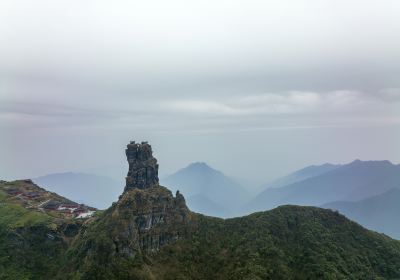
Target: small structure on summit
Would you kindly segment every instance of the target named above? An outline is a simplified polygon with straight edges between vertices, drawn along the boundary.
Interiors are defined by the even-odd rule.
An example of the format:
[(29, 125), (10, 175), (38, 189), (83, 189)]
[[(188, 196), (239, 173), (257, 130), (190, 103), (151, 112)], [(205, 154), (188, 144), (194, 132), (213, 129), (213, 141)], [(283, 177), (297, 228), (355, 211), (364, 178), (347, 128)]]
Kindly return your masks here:
[(156, 158), (153, 157), (151, 145), (146, 142), (136, 143), (132, 141), (127, 145), (126, 154), (129, 165), (129, 170), (126, 178), (126, 182), (125, 191), (135, 188), (144, 189), (154, 186), (159, 184), (158, 171), (158, 166)]

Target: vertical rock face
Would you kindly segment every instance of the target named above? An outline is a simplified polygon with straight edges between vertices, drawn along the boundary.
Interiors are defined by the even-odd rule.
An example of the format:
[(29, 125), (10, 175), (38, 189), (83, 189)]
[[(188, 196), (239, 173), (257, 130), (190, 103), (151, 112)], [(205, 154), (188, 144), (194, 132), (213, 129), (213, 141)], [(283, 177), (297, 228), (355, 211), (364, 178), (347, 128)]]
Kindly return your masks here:
[(143, 142), (139, 144), (132, 141), (127, 145), (126, 154), (129, 165), (129, 170), (126, 178), (126, 182), (125, 191), (135, 188), (141, 189), (145, 189), (153, 186), (158, 185), (159, 181), (158, 174), (158, 167), (157, 160), (153, 157), (152, 152), (152, 148), (147, 142)]
[[(174, 243), (191, 235), (197, 225), (196, 218), (187, 207), (183, 195), (177, 192), (175, 196), (166, 188), (159, 185), (157, 160), (153, 157), (151, 147), (146, 141), (139, 144), (131, 142), (127, 146), (126, 153), (129, 164), (129, 170), (126, 180), (126, 184), (124, 192), (115, 203), (100, 216), (92, 220), (90, 225), (85, 231), (81, 231), (80, 237), (74, 247), (74, 254), (81, 256), (85, 260), (73, 268), (80, 273), (79, 279), (105, 279), (98, 272), (99, 267), (104, 267), (108, 276), (111, 272), (119, 276), (113, 279), (129, 279), (125, 277), (120, 278), (119, 267), (116, 263), (130, 264), (133, 268), (149, 256), (158, 252), (163, 246)], [(145, 279), (140, 277), (128, 278), (131, 279)], [(94, 278), (88, 275), (97, 275)]]
[(159, 185), (158, 170), (157, 160), (153, 157), (151, 146), (146, 142), (136, 143), (132, 141), (127, 145), (126, 154), (129, 165), (129, 170), (126, 179), (126, 184), (124, 192), (117, 203), (109, 210), (114, 239), (114, 244), (118, 253), (123, 255), (134, 256), (138, 251), (147, 252), (153, 252), (158, 250), (161, 246), (175, 241), (187, 234), (187, 226), (191, 218), (190, 212), (186, 205), (184, 197), (177, 191), (175, 198), (169, 190)]
[(146, 190), (136, 189), (130, 190), (124, 194), (120, 200), (115, 206), (113, 217), (113, 230), (115, 230), (114, 238), (117, 251), (121, 254), (129, 256), (134, 256), (138, 250), (145, 252), (154, 252), (159, 250), (163, 245), (175, 242), (175, 241), (188, 234), (188, 225), (191, 219), (191, 215), (186, 205), (185, 200), (181, 194), (177, 193), (175, 198), (167, 188), (159, 186), (155, 186)]

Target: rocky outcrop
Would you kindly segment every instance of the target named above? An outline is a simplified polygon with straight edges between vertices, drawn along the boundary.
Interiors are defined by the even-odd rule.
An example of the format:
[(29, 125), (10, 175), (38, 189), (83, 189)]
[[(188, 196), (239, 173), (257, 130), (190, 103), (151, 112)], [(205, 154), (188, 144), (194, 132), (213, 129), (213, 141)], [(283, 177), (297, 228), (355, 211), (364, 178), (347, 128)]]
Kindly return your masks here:
[(123, 194), (118, 202), (111, 208), (113, 216), (117, 215), (120, 223), (116, 228), (114, 241), (117, 252), (131, 256), (139, 249), (147, 252), (151, 251), (155, 251), (165, 244), (178, 240), (181, 236), (186, 234), (183, 229), (185, 224), (190, 220), (190, 212), (187, 207), (184, 197), (177, 191), (175, 198), (168, 189), (159, 185), (157, 160), (153, 156), (151, 146), (146, 142), (136, 143), (132, 141), (127, 145), (126, 154), (129, 165), (129, 170), (126, 179), (126, 186)]
[(177, 192), (175, 198), (169, 190), (161, 186), (155, 186), (146, 190), (134, 189), (126, 192), (114, 207), (112, 215), (113, 220), (118, 216), (119, 224), (114, 226), (114, 242), (117, 252), (129, 256), (134, 256), (137, 251), (152, 252), (159, 250), (162, 246), (173, 242), (188, 234), (188, 229), (187, 225), (191, 220), (191, 214), (186, 205), (185, 200), (182, 195)]
[(126, 150), (129, 167), (125, 190), (116, 203), (115, 203), (100, 216), (88, 225), (86, 230), (82, 230), (79, 237), (71, 250), (73, 255), (82, 256), (85, 261), (73, 269), (78, 273), (83, 273), (83, 280), (88, 275), (95, 275), (100, 278), (102, 273), (97, 266), (92, 265), (101, 263), (108, 272), (113, 270), (112, 263), (122, 263), (127, 262), (133, 267), (148, 256), (157, 252), (165, 245), (170, 244), (190, 235), (195, 221), (195, 215), (188, 210), (184, 197), (177, 191), (175, 196), (166, 188), (159, 185), (157, 160), (153, 157), (151, 147), (146, 141), (139, 144), (131, 141)]
[(143, 142), (140, 144), (134, 142), (136, 141), (132, 141), (127, 145), (126, 154), (129, 165), (129, 170), (126, 178), (126, 182), (125, 191), (135, 188), (141, 189), (145, 189), (153, 186), (158, 185), (159, 181), (158, 174), (158, 167), (157, 160), (153, 157), (152, 152), (152, 148), (147, 142)]

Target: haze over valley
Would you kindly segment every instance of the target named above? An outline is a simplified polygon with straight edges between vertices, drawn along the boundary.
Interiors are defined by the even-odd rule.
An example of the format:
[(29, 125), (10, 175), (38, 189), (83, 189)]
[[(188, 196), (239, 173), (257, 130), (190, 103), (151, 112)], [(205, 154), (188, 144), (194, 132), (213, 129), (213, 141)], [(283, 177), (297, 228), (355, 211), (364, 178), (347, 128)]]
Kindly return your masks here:
[(208, 279), (229, 280), (400, 279), (400, 17), (400, 1), (396, 0), (255, 0), (251, 1), (215, 0), (80, 1), (76, 0), (1, 0), (0, 5), (0, 280), (199, 280)]
[[(161, 184), (175, 192), (179, 190), (185, 197), (187, 203), (191, 210), (206, 215), (225, 218), (245, 215), (253, 212), (269, 210), (279, 206), (291, 204), (309, 206), (317, 206), (337, 210), (357, 222), (370, 229), (385, 233), (395, 238), (400, 238), (400, 230), (396, 218), (398, 214), (399, 197), (397, 193), (400, 188), (400, 166), (387, 161), (367, 161), (355, 160), (347, 164), (326, 164), (309, 166), (267, 183), (249, 187), (238, 180), (230, 177), (202, 162), (195, 162), (169, 175), (161, 177)], [(123, 183), (103, 176), (70, 172), (68, 173), (52, 174), (34, 179), (35, 183), (49, 190), (60, 194), (79, 202), (102, 209), (106, 209), (117, 200), (120, 193), (123, 189)]]

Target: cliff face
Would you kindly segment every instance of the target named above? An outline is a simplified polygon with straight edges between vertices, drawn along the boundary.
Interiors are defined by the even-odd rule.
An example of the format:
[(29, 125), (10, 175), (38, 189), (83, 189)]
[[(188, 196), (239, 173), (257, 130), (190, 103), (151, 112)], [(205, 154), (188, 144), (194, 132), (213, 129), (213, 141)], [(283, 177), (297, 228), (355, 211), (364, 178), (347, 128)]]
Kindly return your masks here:
[(146, 141), (139, 144), (131, 142), (127, 146), (126, 153), (129, 166), (129, 170), (126, 179), (126, 186), (123, 194), (118, 202), (111, 208), (110, 216), (114, 221), (117, 217), (120, 222), (115, 228), (115, 242), (117, 252), (133, 256), (138, 249), (146, 251), (156, 251), (163, 245), (178, 240), (180, 236), (185, 234), (182, 230), (185, 224), (189, 222), (190, 218), (190, 213), (186, 205), (184, 197), (178, 191), (175, 198), (168, 189), (159, 185), (157, 160), (153, 156), (151, 147)]
[[(83, 279), (89, 275), (95, 279), (103, 279), (109, 272), (112, 278), (119, 273), (121, 263), (128, 263), (130, 274), (138, 266), (142, 267), (146, 257), (160, 250), (164, 245), (171, 244), (184, 237), (189, 236), (195, 217), (187, 207), (184, 198), (178, 191), (175, 196), (166, 188), (159, 185), (158, 180), (158, 166), (157, 161), (152, 154), (151, 146), (147, 143), (137, 144), (131, 142), (128, 146), (126, 153), (129, 164), (129, 170), (124, 191), (119, 200), (115, 203), (85, 229), (80, 234), (69, 253), (85, 261), (74, 264), (75, 275), (82, 275)], [(124, 279), (125, 275), (117, 277)]]
[(125, 255), (134, 256), (137, 251), (153, 252), (159, 250), (161, 246), (175, 241), (188, 233), (186, 225), (191, 222), (192, 216), (185, 204), (185, 200), (181, 194), (177, 193), (175, 198), (168, 189), (161, 186), (154, 186), (145, 190), (139, 189), (133, 189), (126, 191), (118, 202), (106, 213), (106, 217), (113, 226), (113, 234), (116, 252)]
[(127, 145), (126, 154), (129, 165), (129, 170), (126, 178), (126, 182), (125, 191), (135, 188), (141, 189), (145, 189), (159, 184), (158, 171), (158, 167), (157, 160), (153, 157), (152, 153), (152, 149), (150, 145), (146, 142), (142, 142), (141, 144), (138, 144), (132, 141)]

